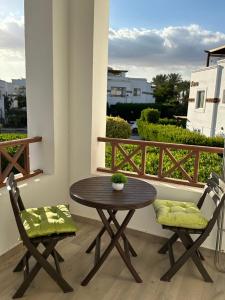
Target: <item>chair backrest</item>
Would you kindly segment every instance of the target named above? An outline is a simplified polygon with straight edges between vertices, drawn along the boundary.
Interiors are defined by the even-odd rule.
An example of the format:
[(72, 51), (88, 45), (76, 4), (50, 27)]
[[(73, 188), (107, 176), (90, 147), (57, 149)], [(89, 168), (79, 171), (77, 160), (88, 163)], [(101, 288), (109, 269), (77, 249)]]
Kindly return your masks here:
[(25, 230), (20, 216), (20, 212), (25, 209), (24, 205), (21, 198), (19, 188), (17, 187), (17, 183), (15, 179), (14, 174), (11, 172), (7, 179), (6, 183), (7, 189), (9, 192), (10, 199), (12, 207), (17, 225), (20, 235), (23, 240), (27, 238), (28, 238), (27, 234)]
[(216, 207), (209, 222), (207, 227), (211, 228), (209, 229), (211, 230), (215, 224), (218, 218), (222, 208), (223, 209), (224, 209), (225, 195), (225, 183), (222, 179), (222, 178), (217, 175), (216, 173), (212, 173), (207, 181), (205, 190), (206, 196), (209, 195), (210, 197), (213, 201)]

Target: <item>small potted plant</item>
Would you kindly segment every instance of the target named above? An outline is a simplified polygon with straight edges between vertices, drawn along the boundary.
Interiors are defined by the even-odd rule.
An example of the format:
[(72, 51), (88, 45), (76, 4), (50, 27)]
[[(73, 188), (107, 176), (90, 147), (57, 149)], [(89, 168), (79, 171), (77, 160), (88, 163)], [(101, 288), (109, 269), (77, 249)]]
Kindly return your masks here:
[(116, 173), (114, 174), (113, 174), (111, 178), (112, 184), (112, 188), (117, 191), (123, 190), (124, 186), (124, 184), (128, 181), (126, 176), (124, 174), (120, 173)]

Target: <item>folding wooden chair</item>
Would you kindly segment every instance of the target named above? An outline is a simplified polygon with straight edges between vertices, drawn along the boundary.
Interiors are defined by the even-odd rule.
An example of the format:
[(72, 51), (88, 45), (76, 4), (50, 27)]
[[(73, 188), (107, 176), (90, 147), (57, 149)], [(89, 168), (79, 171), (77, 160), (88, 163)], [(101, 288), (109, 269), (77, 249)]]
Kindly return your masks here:
[[(55, 248), (56, 244), (61, 240), (67, 237), (74, 236), (77, 229), (66, 205), (51, 207), (47, 207), (35, 209), (28, 209), (26, 210), (22, 201), (13, 173), (11, 173), (7, 180), (7, 188), (9, 191), (10, 199), (20, 236), (23, 243), (27, 250), (25, 254), (14, 269), (14, 272), (24, 271), (24, 280), (12, 298), (18, 298), (22, 297), (29, 286), (42, 267), (58, 285), (62, 289), (64, 293), (73, 291), (73, 288), (66, 282), (62, 276), (59, 264), (63, 259)], [(46, 222), (46, 226), (41, 222), (40, 227), (36, 223), (32, 230), (32, 223), (36, 220), (43, 220)], [(29, 268), (29, 260), (32, 256), (36, 261), (36, 263), (32, 269)], [(50, 255), (54, 258), (55, 269), (47, 260)], [(60, 220), (57, 228), (57, 232), (51, 232), (56, 223), (59, 216)], [(39, 251), (38, 247), (41, 243), (45, 249), (43, 252)], [(49, 220), (49, 216), (53, 216), (55, 220)], [(43, 235), (42, 234), (44, 230), (48, 230)]]
[[(171, 266), (169, 270), (161, 277), (161, 281), (170, 281), (171, 279), (187, 261), (190, 257), (191, 258), (206, 282), (213, 282), (213, 281), (203, 265), (204, 258), (199, 249), (211, 232), (219, 216), (220, 212), (224, 207), (225, 195), (225, 183), (219, 176), (214, 173), (213, 172), (208, 180), (203, 194), (197, 204), (192, 203), (166, 200), (156, 200), (154, 206), (157, 217), (157, 221), (161, 224), (163, 229), (171, 230), (174, 233), (161, 248), (159, 251), (160, 254), (164, 254), (168, 252)], [(213, 200), (215, 204), (215, 209), (211, 218), (209, 221), (205, 219), (200, 210), (207, 196)], [(179, 237), (186, 250), (180, 258), (175, 261), (173, 250), (173, 245)], [(187, 224), (181, 225), (185, 220), (183, 219), (179, 221), (179, 217), (182, 216), (182, 211), (184, 212), (184, 218), (187, 218)], [(197, 234), (198, 236), (195, 241), (192, 239), (191, 234)], [(195, 215), (193, 219), (191, 215), (192, 211)], [(179, 211), (179, 213), (174, 217), (174, 213)], [(184, 209), (188, 207), (190, 211)], [(179, 222), (179, 226), (175, 224)], [(167, 208), (164, 207), (166, 203)], [(180, 206), (181, 210), (178, 210)], [(166, 217), (166, 212), (168, 213)]]

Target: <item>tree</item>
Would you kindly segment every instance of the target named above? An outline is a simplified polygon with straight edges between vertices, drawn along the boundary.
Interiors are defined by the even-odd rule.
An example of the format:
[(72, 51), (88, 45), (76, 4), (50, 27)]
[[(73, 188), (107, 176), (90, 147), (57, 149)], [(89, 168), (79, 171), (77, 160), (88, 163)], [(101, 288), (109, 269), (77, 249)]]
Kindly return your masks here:
[(156, 75), (152, 80), (153, 85), (158, 86), (158, 85), (162, 85), (166, 83), (168, 79), (168, 75), (164, 74), (158, 74), (160, 75)]
[(168, 82), (174, 86), (177, 86), (182, 80), (182, 78), (180, 74), (176, 73), (171, 73), (167, 75), (168, 81)]
[(183, 102), (182, 101), (186, 100), (189, 96), (189, 91), (190, 83), (187, 81), (183, 81), (181, 75), (177, 73), (171, 73), (167, 75), (165, 74), (160, 74), (155, 76), (152, 81), (154, 86), (154, 96), (156, 100), (156, 103), (176, 103), (179, 101)]

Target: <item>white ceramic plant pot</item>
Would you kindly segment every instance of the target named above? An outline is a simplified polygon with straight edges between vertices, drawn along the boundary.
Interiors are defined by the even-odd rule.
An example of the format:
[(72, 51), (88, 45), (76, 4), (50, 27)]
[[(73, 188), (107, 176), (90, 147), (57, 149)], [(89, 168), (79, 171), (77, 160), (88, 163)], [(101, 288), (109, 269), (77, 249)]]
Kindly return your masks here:
[(124, 186), (124, 183), (112, 183), (112, 188), (117, 191), (123, 190)]

